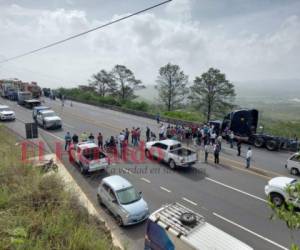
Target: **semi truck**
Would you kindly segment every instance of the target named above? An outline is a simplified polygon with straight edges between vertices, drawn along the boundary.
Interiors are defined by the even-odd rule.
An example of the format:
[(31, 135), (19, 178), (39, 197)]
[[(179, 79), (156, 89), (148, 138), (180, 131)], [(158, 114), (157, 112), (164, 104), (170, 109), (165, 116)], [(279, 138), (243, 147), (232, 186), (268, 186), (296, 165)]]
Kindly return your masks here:
[(241, 109), (233, 111), (226, 115), (222, 121), (221, 120), (211, 121), (210, 124), (213, 125), (217, 133), (222, 135), (224, 138), (228, 132), (228, 131), (232, 131), (235, 135), (235, 139), (243, 141), (253, 145), (256, 147), (260, 148), (264, 147), (268, 150), (273, 151), (283, 149), (294, 151), (299, 150), (299, 143), (297, 139), (292, 139), (266, 134), (262, 132), (258, 133), (257, 131), (259, 114), (258, 110), (254, 109)]

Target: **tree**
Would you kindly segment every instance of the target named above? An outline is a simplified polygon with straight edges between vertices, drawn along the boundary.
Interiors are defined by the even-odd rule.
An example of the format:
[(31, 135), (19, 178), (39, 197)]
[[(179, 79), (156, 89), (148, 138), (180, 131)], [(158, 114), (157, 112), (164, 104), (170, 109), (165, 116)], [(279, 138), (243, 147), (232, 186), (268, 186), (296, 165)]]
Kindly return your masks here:
[(287, 227), (290, 231), (291, 239), (292, 242), (290, 250), (299, 250), (300, 248), (295, 244), (294, 231), (299, 230), (300, 228), (300, 211), (299, 205), (300, 197), (300, 182), (297, 182), (293, 185), (289, 185), (286, 189), (287, 195), (297, 202), (298, 206), (296, 206), (292, 203), (282, 205), (281, 207), (277, 207), (270, 201), (269, 200), (269, 205), (273, 210), (273, 212), (270, 218), (272, 220), (276, 219), (276, 218), (284, 221), (285, 222)]
[(123, 101), (130, 100), (135, 98), (134, 91), (138, 90), (139, 89), (145, 88), (145, 87), (140, 80), (136, 79), (132, 71), (125, 66), (123, 65), (117, 65), (112, 69), (111, 73), (114, 80), (118, 85), (118, 90), (117, 92), (122, 102)]
[(168, 111), (173, 110), (184, 98), (188, 91), (187, 85), (188, 81), (188, 76), (182, 71), (178, 65), (173, 65), (169, 63), (168, 64), (160, 68), (159, 73), (157, 80), (158, 85), (155, 86), (158, 90), (160, 99), (166, 106)]
[(90, 84), (90, 86), (94, 86), (98, 93), (98, 94), (102, 96), (103, 97), (107, 95), (108, 94), (113, 95), (117, 90), (117, 85), (111, 73), (110, 73), (105, 70), (101, 70), (101, 71), (96, 74), (95, 73), (92, 77), (92, 80)]
[(227, 80), (225, 74), (221, 73), (219, 69), (210, 68), (209, 70), (201, 75), (201, 77), (196, 77), (193, 85), (191, 88), (191, 97), (192, 101), (196, 106), (204, 111), (208, 122), (210, 121), (212, 114), (225, 112), (227, 109), (231, 109), (234, 105), (233, 106), (233, 102), (235, 95), (234, 85)]

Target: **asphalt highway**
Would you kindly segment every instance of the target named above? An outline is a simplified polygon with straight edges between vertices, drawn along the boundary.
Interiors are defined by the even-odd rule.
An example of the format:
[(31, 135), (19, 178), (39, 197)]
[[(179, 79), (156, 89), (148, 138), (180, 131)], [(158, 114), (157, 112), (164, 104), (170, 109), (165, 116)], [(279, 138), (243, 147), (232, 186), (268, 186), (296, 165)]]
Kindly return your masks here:
[[(268, 206), (264, 192), (264, 187), (270, 178), (282, 175), (291, 176), (284, 167), (285, 162), (290, 154), (286, 152), (271, 152), (261, 149), (253, 149), (253, 156), (254, 160), (250, 169), (245, 169), (245, 153), (248, 146), (242, 145), (242, 157), (236, 157), (236, 148), (232, 149), (224, 142), (222, 146), (220, 165), (215, 165), (211, 158), (208, 164), (203, 163), (204, 156), (201, 148), (193, 147), (199, 152), (199, 162), (190, 169), (170, 170), (167, 166), (153, 162), (137, 162), (130, 159), (126, 162), (117, 162), (112, 164), (107, 172), (102, 172), (84, 176), (80, 174), (76, 166), (71, 165), (66, 154), (63, 155), (63, 162), (91, 200), (96, 204), (100, 212), (114, 232), (129, 249), (143, 249), (145, 223), (125, 228), (118, 228), (110, 214), (97, 204), (96, 197), (96, 190), (102, 178), (109, 175), (116, 174), (121, 175), (128, 179), (138, 190), (143, 192), (144, 198), (148, 203), (151, 212), (170, 202), (178, 202), (183, 204), (205, 216), (207, 221), (251, 246), (255, 249), (287, 249), (290, 245), (290, 234), (284, 223), (279, 221), (270, 221), (271, 210)], [(156, 121), (144, 118), (84, 104), (73, 102), (73, 108), (68, 101), (62, 108), (60, 101), (53, 101), (46, 99), (45, 105), (49, 106), (59, 114), (63, 121), (63, 130), (47, 130), (39, 129), (40, 139), (46, 143), (46, 149), (55, 152), (57, 143), (63, 143), (64, 134), (68, 131), (79, 135), (84, 131), (88, 133), (92, 132), (96, 136), (100, 130), (105, 138), (119, 133), (124, 128), (141, 127), (143, 136), (148, 125), (153, 131), (158, 132), (158, 126)], [(15, 103), (0, 98), (0, 104), (7, 104), (15, 110), (17, 118), (16, 122), (4, 122), (8, 127), (25, 137), (24, 122), (32, 122), (32, 111), (19, 106)], [(300, 234), (296, 233), (295, 238), (300, 243)]]

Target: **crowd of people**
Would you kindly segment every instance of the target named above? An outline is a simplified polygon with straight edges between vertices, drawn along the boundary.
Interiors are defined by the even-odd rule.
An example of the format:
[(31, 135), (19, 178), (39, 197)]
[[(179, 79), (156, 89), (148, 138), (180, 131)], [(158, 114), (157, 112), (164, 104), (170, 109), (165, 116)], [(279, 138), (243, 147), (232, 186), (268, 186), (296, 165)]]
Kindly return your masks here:
[[(193, 145), (199, 147), (203, 146), (204, 156), (204, 160), (207, 164), (208, 160), (209, 154), (213, 154), (215, 164), (220, 164), (220, 158), (219, 156), (222, 149), (222, 145), (223, 139), (221, 135), (214, 125), (209, 125), (207, 124), (200, 126), (168, 125), (159, 122), (159, 117), (158, 120), (158, 140), (169, 139), (177, 140), (187, 144), (188, 146), (192, 144)], [(132, 129), (125, 128), (116, 136), (112, 136), (104, 142), (103, 136), (101, 132), (99, 132), (96, 138), (92, 133), (88, 134), (84, 131), (79, 137), (75, 132), (72, 137), (68, 131), (65, 137), (65, 150), (67, 150), (72, 142), (75, 144), (81, 141), (83, 142), (88, 141), (97, 143), (98, 147), (105, 151), (114, 150), (118, 152), (121, 158), (124, 150), (127, 146), (138, 147), (141, 142), (141, 128), (137, 127), (132, 127)], [(234, 141), (235, 137), (233, 132), (229, 130), (225, 130), (225, 137), (227, 142), (230, 146), (230, 148), (234, 148)], [(146, 126), (145, 134), (146, 142), (153, 141), (157, 139), (156, 133)], [(246, 167), (249, 168), (252, 156), (252, 152), (251, 147), (249, 147), (246, 156)], [(238, 139), (236, 143), (237, 151), (237, 156), (241, 156), (242, 141)]]

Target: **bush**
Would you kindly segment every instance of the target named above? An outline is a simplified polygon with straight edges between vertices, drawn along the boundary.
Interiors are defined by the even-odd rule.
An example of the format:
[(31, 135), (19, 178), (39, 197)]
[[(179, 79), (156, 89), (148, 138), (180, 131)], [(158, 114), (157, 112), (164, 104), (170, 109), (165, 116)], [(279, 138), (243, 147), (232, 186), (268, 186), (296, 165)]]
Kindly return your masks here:
[(149, 110), (149, 106), (146, 102), (142, 101), (141, 102), (135, 101), (125, 101), (127, 102), (123, 103), (122, 107), (129, 109), (141, 111), (146, 112)]

